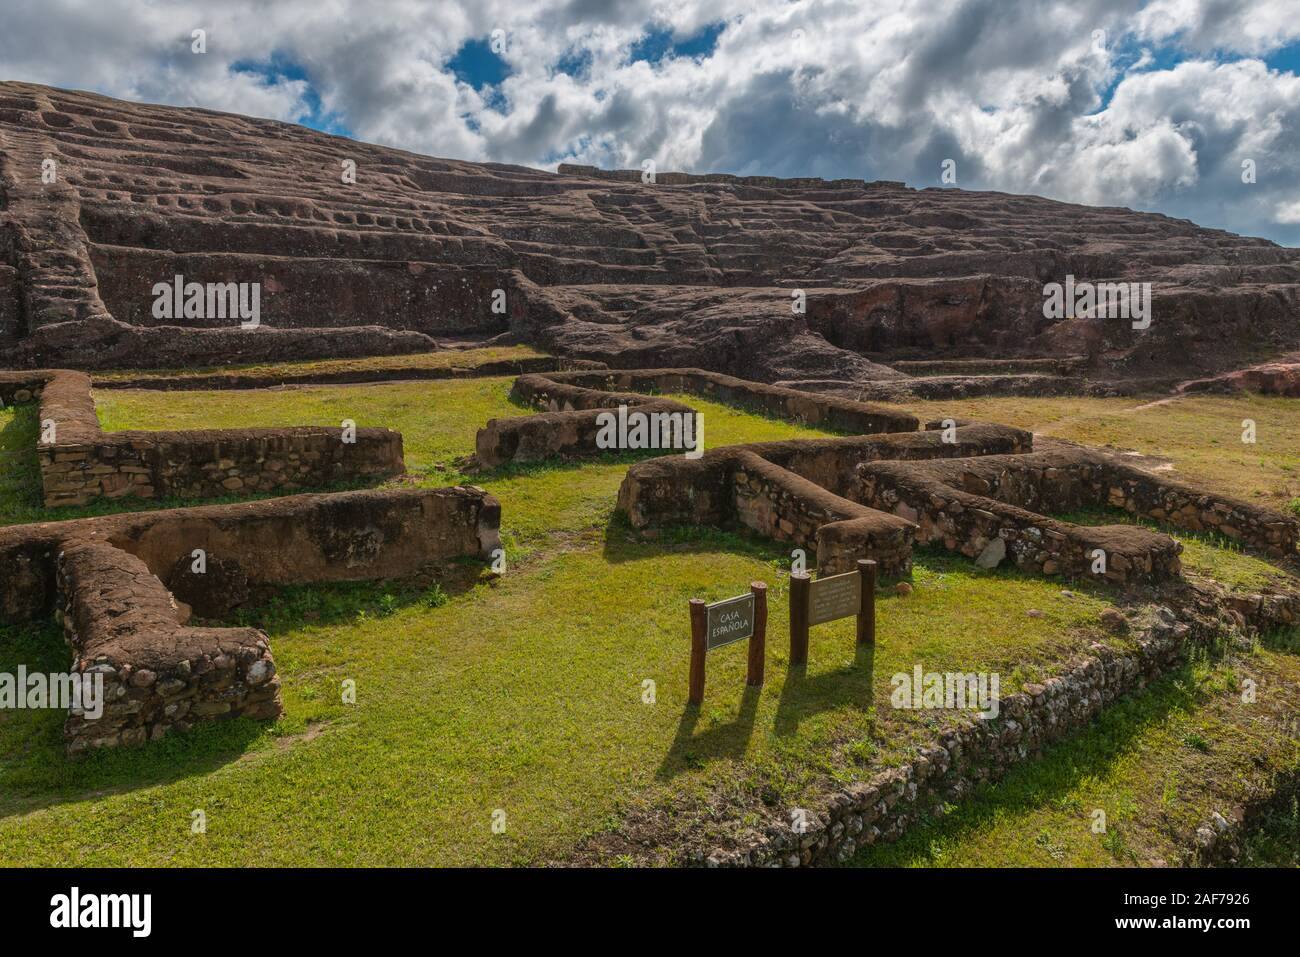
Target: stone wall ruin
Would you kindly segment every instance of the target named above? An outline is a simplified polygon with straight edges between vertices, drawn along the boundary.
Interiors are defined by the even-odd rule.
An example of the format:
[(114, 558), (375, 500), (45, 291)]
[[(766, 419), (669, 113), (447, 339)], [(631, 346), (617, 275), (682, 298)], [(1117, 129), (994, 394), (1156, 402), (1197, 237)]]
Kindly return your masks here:
[(102, 431), (97, 418), (90, 380), (85, 373), (66, 370), (42, 370), (31, 373), (0, 373), (0, 399), (8, 403), (39, 400), (42, 434), (37, 450), (42, 479), (44, 504), (48, 507), (83, 505), (99, 498), (205, 498), (278, 490), (295, 491), (344, 483), (377, 481), (403, 472), (402, 436), (387, 428), (356, 428), (355, 441), (345, 442), (343, 428), (311, 427), (167, 431)]
[(1300, 522), (1266, 509), (1156, 476), (1095, 450), (1060, 444), (1035, 452), (1031, 433), (1005, 426), (957, 421), (928, 423), (923, 431), (913, 416), (857, 401), (750, 382), (696, 369), (650, 370), (584, 370), (518, 376), (511, 394), (519, 401), (548, 411), (534, 415), (492, 420), (477, 436), (480, 465), (598, 454), (596, 415), (622, 404), (639, 409), (690, 410), (681, 403), (644, 393), (691, 393), (791, 420), (865, 434), (834, 438), (757, 443), (711, 449), (696, 459), (669, 453), (631, 466), (619, 491), (618, 509), (639, 532), (654, 535), (656, 528), (677, 524), (748, 528), (765, 537), (815, 551), (822, 576), (847, 571), (859, 557), (875, 559), (886, 576), (910, 571), (912, 542), (935, 543), (992, 567), (1006, 561), (1038, 574), (1087, 577), (1119, 586), (1159, 583), (1179, 576), (1181, 544), (1162, 532), (1132, 524), (1079, 525), (1050, 516), (1095, 507), (1122, 509), (1137, 517), (1193, 531), (1213, 530), (1277, 557), (1295, 552)]
[[(69, 754), (91, 748), (134, 744), (190, 727), (197, 721), (238, 716), (269, 719), (280, 714), (279, 684), (267, 635), (254, 628), (191, 627), (188, 623), (192, 611), (219, 618), (267, 587), (306, 583), (401, 579), (457, 557), (489, 557), (499, 546), (500, 505), (494, 497), (475, 487), (307, 494), (246, 503), (165, 510), (0, 528), (0, 620), (22, 623), (56, 611), (73, 652), (73, 673), (103, 676), (108, 703), (98, 720), (74, 711), (64, 730)], [(201, 551), (206, 570), (196, 575), (193, 562)]]

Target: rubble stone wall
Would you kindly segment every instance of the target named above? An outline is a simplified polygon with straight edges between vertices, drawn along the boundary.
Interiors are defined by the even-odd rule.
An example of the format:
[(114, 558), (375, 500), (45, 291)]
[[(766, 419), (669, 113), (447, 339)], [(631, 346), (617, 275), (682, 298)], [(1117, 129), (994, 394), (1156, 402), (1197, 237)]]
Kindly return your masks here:
[(920, 422), (913, 416), (864, 403), (753, 382), (698, 369), (584, 370), (528, 374), (517, 377), (510, 393), (513, 400), (545, 411), (539, 415), (491, 419), (476, 437), (476, 456), (481, 465), (492, 468), (509, 462), (536, 461), (555, 456), (592, 456), (602, 451), (596, 443), (600, 413), (622, 406), (648, 414), (656, 412), (694, 414), (688, 405), (655, 396), (665, 393), (688, 393), (785, 419), (843, 431), (868, 434), (916, 431)]
[[(416, 573), (427, 564), (464, 556), (488, 557), (499, 545), (500, 503), (477, 486), (433, 489), (392, 489), (294, 495), (258, 501), (121, 514), (0, 528), (0, 619), (29, 620), (47, 612), (56, 604), (56, 559), (60, 543), (71, 540), (105, 541), (141, 559), (151, 572), (176, 592), (178, 566), (189, 566), (194, 549), (204, 549), (209, 565), (221, 565), (230, 595), (238, 596), (241, 583), (250, 587), (402, 578)], [(202, 581), (188, 581), (177, 596), (191, 605), (203, 600), (219, 608), (231, 606), (219, 595), (205, 596)]]
[[(601, 430), (600, 418), (621, 404), (633, 411), (649, 416), (676, 416), (679, 423), (695, 415), (694, 410), (678, 401), (650, 399), (646, 396), (609, 394), (612, 405), (578, 410), (542, 413), (535, 415), (491, 419), (476, 435), (476, 458), (480, 465), (490, 468), (513, 462), (526, 463), (561, 457), (589, 457), (618, 450), (601, 448), (597, 441)], [(681, 454), (682, 449), (669, 449), (665, 441), (664, 450)]]
[[(1132, 525), (1081, 526), (1057, 520), (986, 496), (963, 491), (936, 478), (926, 463), (876, 462), (859, 466), (860, 498), (864, 503), (918, 523), (917, 541), (940, 543), (946, 548), (994, 567), (1007, 557), (1020, 569), (1040, 574), (1073, 577), (1092, 576), (1098, 548), (1104, 553), (1105, 563), (1101, 578), (1115, 584), (1153, 583), (1176, 577), (1181, 571), (1181, 544), (1163, 534)], [(950, 464), (958, 469), (975, 460), (955, 460)]]
[(862, 434), (916, 431), (919, 424), (916, 418), (906, 413), (848, 399), (755, 382), (701, 369), (667, 369), (573, 371), (521, 376), (516, 382), (511, 396), (541, 408), (591, 408), (582, 402), (600, 401), (599, 397), (582, 397), (577, 390), (593, 390), (599, 392), (629, 392), (646, 394), (683, 393), (695, 395), (780, 418), (839, 431)]
[[(1194, 531), (1214, 531), (1278, 557), (1293, 553), (1300, 534), (1300, 521), (1275, 511), (1164, 478), (1118, 461), (1114, 456), (1071, 445), (1022, 455), (991, 455), (944, 462), (931, 461), (918, 471), (951, 487), (1039, 513), (1051, 514), (1091, 507), (1119, 508), (1146, 519)], [(958, 438), (971, 426), (957, 428)]]
[(815, 551), (819, 573), (823, 576), (853, 569), (855, 559), (866, 556), (876, 560), (883, 575), (905, 575), (911, 568), (911, 541), (916, 528), (913, 523), (852, 502), (749, 451), (741, 450), (732, 459), (731, 479), (734, 490), (734, 507), (738, 522), (764, 536)]
[(1039, 754), (1052, 743), (1085, 726), (1117, 700), (1150, 684), (1184, 660), (1190, 646), (1216, 637), (1218, 629), (1181, 621), (1167, 608), (1139, 638), (1135, 652), (1119, 652), (1098, 643), (1058, 675), (1001, 698), (999, 716), (992, 721), (970, 720), (959, 728), (943, 733), (908, 762), (833, 793), (823, 807), (807, 809), (805, 830), (797, 834), (787, 825), (771, 824), (738, 847), (720, 848), (706, 858), (711, 866), (804, 866), (848, 861), (860, 847), (896, 840), (913, 824), (932, 816), (943, 803), (958, 803), (982, 783), (998, 780), (1017, 764)]
[(32, 620), (55, 610), (72, 649), (74, 674), (102, 677), (106, 699), (102, 716), (73, 708), (64, 733), (68, 751), (141, 743), (201, 721), (236, 716), (271, 719), (280, 713), (279, 683), (266, 634), (252, 628), (188, 627), (191, 611), (218, 618), (247, 601), (259, 587), (304, 583), (399, 579), (461, 556), (487, 558), (499, 546), (500, 505), (495, 498), (475, 486), (438, 489), (377, 490), (293, 496), (255, 502), (118, 515), (0, 528), (0, 622)]
[[(105, 433), (100, 429), (88, 375), (78, 371), (54, 370), (0, 375), (0, 397), (12, 401), (39, 400), (42, 435), (37, 448), (46, 507), (82, 505), (99, 498), (218, 497), (257, 491), (294, 490), (349, 482), (378, 480), (403, 471), (402, 434), (385, 428), (356, 428), (354, 441), (345, 441), (344, 429), (315, 427)], [(45, 442), (47, 425), (53, 430), (53, 442)]]
[(855, 468), (862, 462), (883, 460), (896, 461), (930, 460), (1028, 452), (1032, 449), (1032, 433), (1002, 425), (972, 423), (958, 430), (954, 442), (945, 442), (942, 431), (906, 432), (836, 438), (754, 443), (746, 447), (762, 457), (842, 496), (853, 499), (856, 493)]
[(63, 627), (74, 657), (72, 671), (86, 680), (102, 676), (102, 714), (74, 706), (65, 725), (65, 747), (71, 756), (92, 748), (137, 744), (160, 738), (170, 730), (187, 730), (194, 722), (239, 716), (274, 720), (282, 711), (279, 682), (267, 635), (254, 628), (187, 628), (188, 615), (140, 559), (104, 542), (68, 542), (59, 553), (58, 570)]

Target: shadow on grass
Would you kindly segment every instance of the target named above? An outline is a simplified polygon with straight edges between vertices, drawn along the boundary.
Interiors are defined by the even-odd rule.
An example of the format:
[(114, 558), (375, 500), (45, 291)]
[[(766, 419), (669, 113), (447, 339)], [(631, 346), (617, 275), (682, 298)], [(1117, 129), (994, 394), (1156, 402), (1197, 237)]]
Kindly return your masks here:
[[(162, 511), (180, 508), (236, 504), (310, 493), (334, 493), (378, 487), (374, 483), (360, 481), (337, 483), (324, 486), (205, 498), (182, 498), (172, 497), (149, 499), (128, 498), (98, 499), (84, 506), (43, 507), (40, 474), (33, 443), (30, 469), (24, 467), (21, 482), (10, 487), (0, 479), (0, 525), (65, 521), (116, 514)], [(4, 463), (4, 453), (0, 452), (0, 464)]]
[[(790, 666), (778, 701), (774, 724), (775, 734), (779, 737), (795, 736), (803, 719), (821, 712), (852, 704), (865, 712), (873, 706), (874, 669), (875, 648), (870, 645), (856, 645), (853, 664), (809, 678), (806, 665)], [(818, 653), (815, 628), (809, 640), (809, 657), (815, 660)]]
[(713, 726), (697, 735), (696, 731), (704, 709), (703, 705), (688, 704), (683, 711), (673, 740), (656, 774), (658, 780), (667, 781), (708, 761), (723, 757), (739, 758), (744, 752), (753, 733), (762, 688), (746, 686), (742, 695), (740, 710), (736, 718), (731, 721)]
[(12, 407), (13, 415), (0, 431), (0, 523), (38, 521), (41, 514), (41, 491), (39, 465), (36, 454), (36, 445), (39, 434), (39, 411), (33, 403)]
[(1289, 654), (1300, 654), (1300, 626), (1294, 626), (1289, 628), (1271, 630), (1260, 634), (1259, 640), (1261, 645), (1268, 649)]
[(955, 843), (996, 823), (1001, 817), (1034, 811), (1045, 804), (1061, 800), (1083, 780), (1102, 777), (1144, 732), (1177, 711), (1194, 705), (1205, 697), (1198, 691), (1193, 664), (1188, 663), (1160, 680), (1144, 691), (1119, 702), (1104, 711), (1092, 724), (1049, 747), (1041, 757), (1016, 766), (999, 782), (983, 785), (946, 817), (916, 824), (895, 844), (873, 846), (858, 854), (851, 863), (855, 866), (901, 866), (926, 863), (936, 842)]
[[(95, 798), (108, 793), (122, 793), (171, 782), (193, 775), (206, 774), (243, 756), (253, 742), (272, 734), (268, 725), (244, 719), (215, 722), (138, 747), (102, 750), (71, 761), (65, 756), (63, 734), (66, 712), (58, 709), (0, 709), (0, 818), (26, 813), (48, 807)], [(53, 622), (0, 628), (0, 673), (15, 674), (20, 664), (30, 673), (66, 673), (70, 657), (59, 629)]]
[(732, 530), (700, 525), (677, 525), (656, 529), (653, 539), (636, 535), (624, 515), (615, 512), (605, 527), (602, 557), (611, 564), (650, 559), (665, 554), (728, 552), (762, 561), (771, 565), (773, 574), (788, 577), (792, 545), (761, 536), (743, 527)]
[(259, 627), (272, 637), (309, 625), (328, 625), (385, 618), (411, 606), (439, 607), (489, 580), (483, 560), (476, 557), (463, 557), (428, 567), (418, 575), (401, 580), (305, 584), (262, 588), (252, 602), (211, 624)]
[[(775, 716), (775, 733), (782, 738), (796, 734), (801, 721), (810, 716), (850, 705), (866, 710), (871, 708), (874, 667), (874, 649), (870, 646), (857, 646), (854, 664), (809, 679), (805, 665), (789, 669), (783, 680)], [(746, 686), (742, 695), (740, 711), (732, 721), (716, 724), (697, 734), (704, 707), (688, 704), (684, 709), (672, 742), (656, 774), (658, 780), (665, 781), (717, 758), (742, 759), (752, 736), (762, 689)]]
[(475, 483), (500, 481), (521, 478), (536, 478), (561, 473), (576, 473), (596, 466), (629, 465), (675, 453), (649, 449), (636, 451), (604, 452), (598, 455), (581, 457), (567, 456), (557, 456), (534, 462), (513, 462), (490, 468), (477, 468), (466, 473)]

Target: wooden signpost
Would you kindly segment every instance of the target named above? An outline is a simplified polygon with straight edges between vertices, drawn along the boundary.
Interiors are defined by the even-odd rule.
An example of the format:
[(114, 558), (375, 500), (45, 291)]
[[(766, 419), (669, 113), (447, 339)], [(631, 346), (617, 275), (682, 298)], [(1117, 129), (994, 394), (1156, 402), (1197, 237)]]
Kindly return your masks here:
[(765, 645), (767, 613), (766, 583), (751, 582), (750, 593), (708, 605), (701, 599), (689, 600), (692, 639), (688, 701), (697, 705), (703, 702), (705, 675), (705, 657), (708, 652), (734, 642), (749, 639), (747, 685), (760, 687), (764, 680)]
[(807, 664), (809, 631), (811, 626), (853, 615), (857, 615), (857, 644), (875, 644), (875, 597), (877, 564), (871, 560), (858, 560), (854, 571), (814, 580), (805, 572), (794, 572), (791, 577), (790, 600), (790, 662), (791, 666)]

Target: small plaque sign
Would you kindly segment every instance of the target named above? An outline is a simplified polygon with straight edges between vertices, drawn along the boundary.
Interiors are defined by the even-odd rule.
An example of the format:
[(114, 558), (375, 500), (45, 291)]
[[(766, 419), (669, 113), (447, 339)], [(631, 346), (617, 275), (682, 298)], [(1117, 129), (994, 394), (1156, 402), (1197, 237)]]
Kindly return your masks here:
[(862, 604), (862, 578), (858, 571), (854, 571), (811, 581), (809, 589), (809, 625), (815, 625), (860, 613)]
[(753, 592), (715, 603), (707, 606), (707, 620), (706, 643), (707, 650), (713, 650), (733, 642), (750, 638), (754, 634), (755, 611), (755, 598)]

